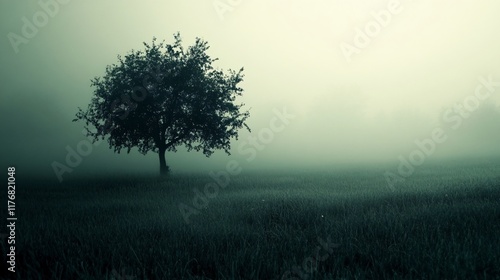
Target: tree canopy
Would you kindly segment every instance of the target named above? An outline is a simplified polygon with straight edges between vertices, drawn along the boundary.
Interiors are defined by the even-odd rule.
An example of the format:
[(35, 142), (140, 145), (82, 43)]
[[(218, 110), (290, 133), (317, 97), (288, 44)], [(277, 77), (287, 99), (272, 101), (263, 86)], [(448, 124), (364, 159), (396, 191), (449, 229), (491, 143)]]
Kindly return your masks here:
[(129, 153), (135, 146), (143, 155), (151, 151), (159, 154), (161, 175), (170, 171), (165, 161), (165, 151), (177, 151), (178, 146), (186, 146), (188, 151), (201, 151), (208, 157), (218, 148), (230, 154), (230, 140), (238, 137), (238, 130), (244, 127), (251, 131), (245, 122), (250, 112), (242, 110), (244, 103), (236, 104), (236, 98), (242, 95), (243, 89), (237, 85), (243, 80), (243, 67), (238, 71), (230, 70), (226, 73), (213, 67), (212, 63), (217, 60), (207, 55), (208, 43), (197, 37), (193, 45), (184, 50), (180, 34), (176, 33), (173, 44), (158, 43), (154, 37), (151, 44), (144, 43), (145, 50), (133, 50), (124, 57), (118, 56), (118, 63), (106, 67), (105, 76), (93, 78), (91, 85), (94, 89), (94, 94), (86, 111), (79, 108), (74, 121), (84, 121), (87, 134), (95, 141), (107, 139), (110, 147), (119, 154), (124, 148)]

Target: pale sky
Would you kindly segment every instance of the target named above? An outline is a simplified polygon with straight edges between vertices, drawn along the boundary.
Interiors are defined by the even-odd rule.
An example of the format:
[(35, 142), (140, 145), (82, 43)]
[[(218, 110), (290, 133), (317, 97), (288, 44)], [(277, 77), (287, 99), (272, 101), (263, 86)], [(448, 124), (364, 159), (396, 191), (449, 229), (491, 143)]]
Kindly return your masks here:
[[(250, 124), (254, 136), (267, 127), (274, 116), (273, 109), (286, 110), (295, 116), (282, 132), (277, 132), (250, 163), (238, 150), (250, 134), (242, 131), (240, 139), (234, 142), (231, 157), (219, 152), (208, 160), (201, 154), (179, 152), (166, 157), (173, 170), (208, 169), (216, 170), (233, 158), (249, 168), (254, 168), (289, 164), (306, 165), (379, 160), (397, 160), (397, 155), (410, 153), (414, 148), (414, 140), (428, 137), (434, 128), (441, 126), (443, 112), (473, 94), (481, 76), (500, 81), (500, 38), (498, 34), (500, 2), (491, 0), (479, 1), (409, 1), (326, 0), (310, 1), (289, 0), (153, 1), (64, 1), (15, 1), (1, 0), (1, 45), (0, 108), (2, 139), (2, 165), (15, 164), (44, 173), (51, 172), (51, 162), (64, 162), (66, 145), (75, 147), (84, 137), (79, 133), (83, 124), (71, 122), (78, 107), (86, 107), (92, 95), (89, 79), (103, 74), (106, 66), (117, 61), (116, 56), (142, 47), (142, 41), (151, 42), (153, 36), (172, 44), (174, 33), (180, 32), (186, 48), (197, 36), (209, 42), (211, 56), (220, 58), (214, 65), (223, 69), (245, 67), (244, 95), (241, 99), (251, 110)], [(481, 139), (487, 138), (491, 147), (481, 142), (459, 143), (462, 135), (470, 135), (467, 125), (453, 132), (455, 136), (437, 150), (436, 156), (450, 154), (499, 153), (500, 128), (494, 122), (487, 124), (477, 117), (469, 122)], [(157, 155), (113, 155), (104, 142), (76, 168), (74, 174), (102, 170), (100, 163), (126, 170), (157, 170)], [(500, 101), (500, 88), (482, 103), (498, 108)], [(38, 29), (26, 39), (26, 20)], [(345, 56), (345, 45), (356, 48), (356, 52)], [(490, 120), (496, 115), (474, 114)], [(361, 46), (356, 37), (368, 36)], [(52, 3), (47, 11), (39, 4)]]

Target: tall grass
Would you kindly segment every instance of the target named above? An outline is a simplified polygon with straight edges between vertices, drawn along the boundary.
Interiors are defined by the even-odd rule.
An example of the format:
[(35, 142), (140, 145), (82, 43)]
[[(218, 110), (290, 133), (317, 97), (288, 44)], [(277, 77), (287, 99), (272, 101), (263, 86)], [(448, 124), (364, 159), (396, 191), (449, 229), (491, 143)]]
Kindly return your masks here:
[[(374, 169), (362, 169), (338, 172), (250, 173), (232, 177), (229, 186), (221, 190), (198, 215), (191, 215), (191, 224), (186, 224), (178, 208), (179, 203), (190, 204), (194, 196), (192, 188), (201, 188), (212, 180), (205, 174), (172, 176), (165, 180), (135, 177), (108, 179), (76, 180), (62, 185), (41, 181), (19, 181), (17, 193), (17, 210), (18, 214), (17, 241), (17, 279), (500, 279), (500, 170), (499, 165), (478, 167), (462, 166), (421, 168), (394, 192), (387, 187), (381, 171)], [(317, 255), (319, 240), (329, 240), (338, 245), (320, 262)], [(6, 263), (6, 245), (2, 242), (2, 264)], [(306, 263), (311, 257), (317, 261), (313, 269)], [(2, 266), (1, 277), (8, 277), (10, 273)], [(2, 218), (7, 215), (2, 207)]]

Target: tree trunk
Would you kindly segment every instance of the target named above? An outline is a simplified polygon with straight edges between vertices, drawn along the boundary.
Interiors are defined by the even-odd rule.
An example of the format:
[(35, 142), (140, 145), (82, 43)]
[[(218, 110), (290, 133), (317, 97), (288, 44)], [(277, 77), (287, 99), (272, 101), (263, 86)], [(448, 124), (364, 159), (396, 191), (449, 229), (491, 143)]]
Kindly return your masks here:
[(158, 154), (159, 154), (160, 166), (160, 176), (164, 176), (168, 174), (169, 172), (169, 168), (166, 164), (165, 157), (165, 153), (166, 149), (164, 148), (160, 148)]

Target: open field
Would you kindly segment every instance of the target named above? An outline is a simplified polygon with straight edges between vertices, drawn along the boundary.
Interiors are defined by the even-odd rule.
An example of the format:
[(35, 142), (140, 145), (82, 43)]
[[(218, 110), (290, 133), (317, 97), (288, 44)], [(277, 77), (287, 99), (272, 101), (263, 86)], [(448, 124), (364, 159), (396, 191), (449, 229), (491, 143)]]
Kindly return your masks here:
[[(387, 186), (381, 168), (331, 171), (246, 173), (231, 177), (228, 186), (220, 190), (216, 196), (205, 201), (206, 207), (191, 215), (187, 224), (179, 209), (179, 202), (193, 207), (194, 188), (202, 190), (205, 185), (214, 181), (206, 174), (188, 175), (173, 175), (166, 180), (139, 178), (76, 180), (59, 185), (19, 177), (16, 196), (18, 217), (17, 238), (18, 279), (500, 279), (500, 164), (488, 162), (483, 165), (443, 167), (436, 165), (422, 166), (393, 192)], [(6, 245), (2, 242), (2, 264), (6, 264)], [(2, 218), (7, 215), (2, 207)], [(2, 268), (2, 277), (7, 269)]]

